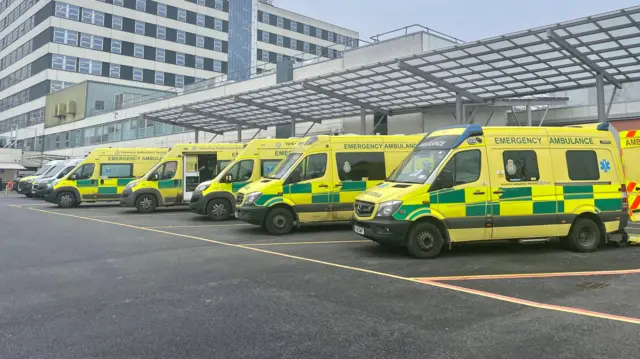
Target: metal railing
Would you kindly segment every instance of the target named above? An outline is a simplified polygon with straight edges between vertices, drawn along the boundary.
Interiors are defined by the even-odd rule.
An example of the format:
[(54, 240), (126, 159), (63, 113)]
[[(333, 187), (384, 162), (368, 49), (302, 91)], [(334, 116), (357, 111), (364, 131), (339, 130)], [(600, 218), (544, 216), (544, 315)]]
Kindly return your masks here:
[(407, 35), (411, 33), (418, 32), (423, 32), (440, 37), (458, 44), (464, 43), (465, 41), (421, 25), (417, 24), (413, 24), (389, 31), (372, 36), (369, 38), (375, 43), (385, 40), (380, 40), (381, 37), (385, 37), (388, 35), (392, 35), (389, 37), (395, 37), (403, 35)]

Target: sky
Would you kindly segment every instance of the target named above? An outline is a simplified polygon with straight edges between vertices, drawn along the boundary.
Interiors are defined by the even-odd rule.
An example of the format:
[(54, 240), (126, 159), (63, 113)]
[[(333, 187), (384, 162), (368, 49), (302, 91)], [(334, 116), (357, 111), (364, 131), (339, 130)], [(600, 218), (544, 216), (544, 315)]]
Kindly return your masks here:
[(276, 6), (359, 32), (361, 39), (369, 40), (370, 36), (414, 24), (418, 24), (460, 39), (466, 41), (472, 41), (569, 20), (638, 5), (640, 1), (624, 0), (275, 0)]

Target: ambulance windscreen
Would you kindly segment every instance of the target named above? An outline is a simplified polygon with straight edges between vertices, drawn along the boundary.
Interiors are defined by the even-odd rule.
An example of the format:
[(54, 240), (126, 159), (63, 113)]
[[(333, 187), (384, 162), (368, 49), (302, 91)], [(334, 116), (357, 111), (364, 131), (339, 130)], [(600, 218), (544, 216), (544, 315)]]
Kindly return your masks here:
[(391, 175), (386, 181), (393, 182), (424, 184), (429, 177), (450, 151), (449, 149), (424, 149), (413, 151)]
[(301, 156), (301, 153), (290, 153), (286, 158), (286, 159), (281, 162), (277, 166), (267, 178), (276, 179), (280, 179), (285, 176), (287, 172), (288, 172)]

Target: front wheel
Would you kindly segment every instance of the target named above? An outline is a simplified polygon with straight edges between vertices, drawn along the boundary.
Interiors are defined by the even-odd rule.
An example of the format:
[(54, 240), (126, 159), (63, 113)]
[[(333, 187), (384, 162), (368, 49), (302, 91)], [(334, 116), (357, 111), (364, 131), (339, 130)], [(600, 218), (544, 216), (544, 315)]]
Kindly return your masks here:
[(71, 208), (77, 206), (77, 202), (74, 194), (70, 192), (61, 192), (57, 197), (57, 198), (56, 202), (59, 208)]
[(581, 252), (593, 252), (598, 248), (601, 242), (601, 232), (597, 224), (588, 218), (578, 218), (571, 228), (568, 238), (569, 244), (574, 251)]
[(231, 211), (231, 207), (229, 201), (222, 199), (212, 199), (207, 205), (206, 209), (206, 213), (210, 220), (215, 221), (225, 221), (229, 218)]
[(34, 196), (30, 193), (26, 193), (25, 195), (27, 198), (31, 198)]
[(138, 196), (135, 202), (136, 210), (137, 208), (138, 213), (150, 213), (154, 212), (157, 206), (157, 201), (154, 195), (148, 194), (143, 194)]
[(412, 256), (422, 259), (428, 259), (437, 257), (440, 253), (443, 246), (443, 236), (439, 229), (433, 224), (425, 222), (415, 224), (409, 233), (406, 245), (407, 249)]
[(294, 220), (293, 215), (290, 210), (280, 207), (281, 208), (276, 208), (269, 211), (266, 217), (264, 226), (268, 233), (274, 235), (284, 235), (290, 233), (293, 227)]

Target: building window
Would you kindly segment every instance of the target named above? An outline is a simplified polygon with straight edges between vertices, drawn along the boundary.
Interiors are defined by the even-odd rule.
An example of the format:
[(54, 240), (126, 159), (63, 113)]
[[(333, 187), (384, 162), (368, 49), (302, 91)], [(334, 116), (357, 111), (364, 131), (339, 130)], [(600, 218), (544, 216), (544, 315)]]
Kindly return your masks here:
[(201, 26), (205, 26), (205, 15), (201, 14), (197, 14), (196, 21), (196, 25)]
[(186, 34), (185, 32), (181, 30), (177, 30), (177, 42), (180, 43), (185, 44), (186, 42)]
[(282, 54), (277, 54), (276, 57), (277, 62), (279, 62), (283, 61), (284, 58)]
[(167, 5), (162, 3), (157, 3), (157, 15), (162, 17), (166, 17), (167, 15)]
[(215, 18), (214, 21), (214, 29), (218, 31), (223, 31), (223, 21), (221, 19)]
[(78, 21), (80, 18), (80, 8), (77, 6), (66, 4), (60, 3), (56, 3), (55, 8), (55, 16), (74, 20)]
[(155, 78), (154, 80), (155, 84), (161, 85), (165, 85), (164, 84), (165, 75), (164, 72), (156, 71), (155, 74)]
[(136, 81), (143, 81), (143, 69), (134, 67), (133, 70), (133, 80)]
[(198, 69), (203, 69), (204, 67), (204, 58), (200, 56), (196, 56), (195, 59), (195, 67)]
[(591, 150), (570, 150), (566, 152), (566, 159), (569, 178), (573, 181), (596, 181), (600, 179), (599, 162), (595, 151)]
[(59, 43), (70, 45), (77, 46), (78, 42), (78, 33), (75, 31), (63, 29), (55, 28), (54, 31), (54, 42)]
[(93, 49), (96, 50), (102, 50), (103, 48), (103, 41), (104, 43), (103, 37), (83, 33), (81, 36), (80, 41), (80, 47)]
[(177, 18), (179, 21), (186, 22), (187, 20), (187, 14), (185, 9), (181, 9), (179, 8), (177, 12)]
[(122, 48), (122, 44), (120, 40), (111, 39), (111, 52), (114, 53), (121, 54)]
[(120, 65), (111, 63), (110, 66), (109, 76), (113, 78), (120, 78)]
[(269, 43), (270, 36), (269, 32), (263, 31), (262, 34), (262, 41), (268, 43)]
[(262, 61), (269, 62), (269, 57), (270, 55), (269, 51), (263, 50), (262, 51)]
[(122, 6), (123, 8), (124, 4), (124, 0), (113, 0), (113, 4), (118, 6)]
[(156, 52), (155, 57), (156, 61), (161, 62), (165, 62), (165, 49), (157, 48), (156, 48)]
[(102, 62), (93, 60), (85, 59), (80, 59), (79, 62), (79, 71), (80, 73), (96, 75), (101, 75), (102, 73)]
[(290, 39), (290, 48), (293, 49), (297, 49), (297, 41), (294, 39)]
[(503, 156), (504, 170), (506, 180), (510, 182), (522, 182), (539, 181), (539, 172), (536, 152), (532, 150), (520, 150), (518, 151), (504, 151)]
[(112, 28), (118, 30), (122, 30), (123, 23), (123, 19), (121, 16), (113, 15), (112, 16)]
[(137, 34), (144, 35), (145, 33), (145, 23), (141, 21), (135, 21), (135, 33)]
[(157, 27), (157, 31), (156, 36), (158, 39), (166, 39), (166, 27), (158, 25)]
[(217, 39), (214, 39), (214, 50), (217, 51), (222, 51), (222, 41)]
[(342, 35), (338, 34), (336, 34), (336, 42), (340, 44), (344, 43), (343, 42), (343, 38)]
[(105, 14), (101, 12), (84, 8), (82, 10), (82, 22), (101, 26), (105, 26), (104, 25)]
[(322, 36), (322, 30), (318, 28), (316, 28), (315, 35), (317, 38), (321, 38)]
[(305, 35), (309, 35), (310, 33), (310, 29), (309, 25), (304, 25), (303, 28), (303, 32)]
[(221, 0), (215, 0), (214, 3), (214, 8), (218, 10), (223, 10), (223, 1)]
[(204, 37), (200, 35), (196, 35), (196, 45), (197, 47), (204, 48), (205, 41)]
[(144, 45), (138, 44), (134, 44), (134, 57), (140, 58), (144, 58)]
[(329, 58), (334, 58), (334, 50), (330, 48), (326, 49), (328, 50), (328, 54), (327, 54)]
[(297, 22), (293, 21), (291, 21), (290, 28), (292, 31), (296, 31), (297, 33)]
[(277, 16), (277, 27), (283, 28), (284, 25), (283, 18), (279, 16)]
[(213, 60), (213, 68), (215, 72), (222, 72), (222, 65), (221, 61), (217, 60)]
[(176, 53), (176, 64), (179, 65), (185, 65), (185, 54), (183, 53)]
[(144, 12), (146, 11), (146, 0), (136, 0), (136, 10)]
[(333, 41), (333, 39), (334, 37), (332, 32), (328, 32), (328, 41)]
[(279, 35), (277, 35), (277, 45), (282, 46), (283, 46), (284, 41), (283, 40), (283, 36)]
[(74, 72), (76, 71), (77, 58), (75, 57), (53, 54), (52, 57), (52, 68), (62, 70)]
[(322, 56), (322, 47), (318, 45), (317, 44), (315, 48), (316, 52), (315, 50), (317, 56)]
[(310, 44), (307, 42), (303, 42), (303, 51), (305, 52), (309, 52), (310, 50)]
[(197, 0), (197, 4), (200, 5), (206, 5), (206, 0)]
[(270, 23), (270, 15), (269, 13), (263, 12), (262, 15), (262, 22), (268, 24)]
[(182, 88), (184, 87), (184, 76), (182, 75), (176, 75), (175, 78), (175, 87)]

